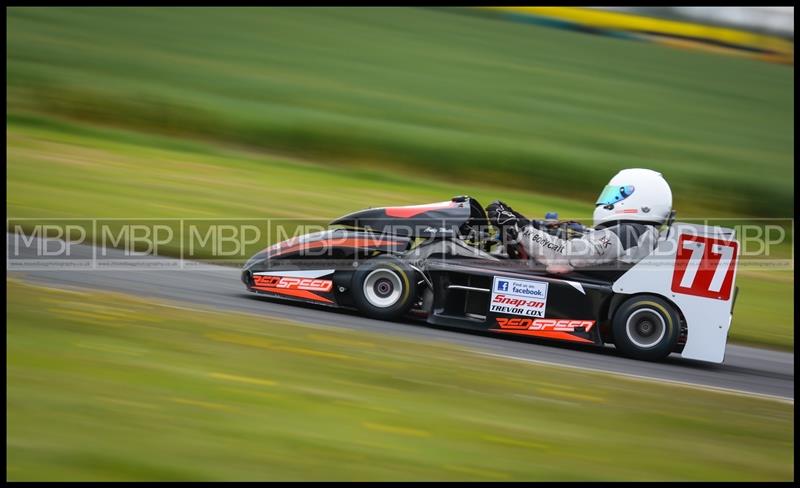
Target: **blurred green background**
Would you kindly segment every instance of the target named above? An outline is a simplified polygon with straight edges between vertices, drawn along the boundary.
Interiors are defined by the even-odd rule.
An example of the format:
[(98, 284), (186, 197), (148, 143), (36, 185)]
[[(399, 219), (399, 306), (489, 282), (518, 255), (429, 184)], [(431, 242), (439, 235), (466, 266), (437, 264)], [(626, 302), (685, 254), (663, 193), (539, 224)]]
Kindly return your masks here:
[[(638, 166), (661, 170), (672, 185), (678, 217), (755, 219), (793, 217), (793, 67), (515, 23), (456, 9), (8, 8), (7, 13), (7, 212), (9, 218), (286, 218), (317, 223), (363, 207), (426, 203), (468, 193), (485, 204), (499, 197), (532, 217), (555, 209), (562, 217), (590, 220), (596, 194), (619, 168)], [(793, 475), (792, 405), (479, 357), (450, 347), (303, 327), (267, 318), (213, 313), (110, 294), (44, 289), (8, 281), (8, 479), (406, 479), (479, 480), (666, 479), (787, 480)], [(741, 270), (731, 341), (793, 349), (793, 271)], [(792, 257), (790, 243), (776, 246), (775, 257)]]
[(301, 155), (325, 163), (383, 167), (446, 181), (491, 183), (591, 201), (615, 171), (627, 167), (648, 167), (662, 171), (673, 186), (678, 209), (683, 215), (725, 212), (732, 215), (790, 217), (793, 205), (793, 67), (569, 32), (475, 16), (456, 15), (450, 10), (391, 8), (353, 9), (145, 9), (51, 9), (17, 8), (8, 10), (8, 113), (26, 112)]

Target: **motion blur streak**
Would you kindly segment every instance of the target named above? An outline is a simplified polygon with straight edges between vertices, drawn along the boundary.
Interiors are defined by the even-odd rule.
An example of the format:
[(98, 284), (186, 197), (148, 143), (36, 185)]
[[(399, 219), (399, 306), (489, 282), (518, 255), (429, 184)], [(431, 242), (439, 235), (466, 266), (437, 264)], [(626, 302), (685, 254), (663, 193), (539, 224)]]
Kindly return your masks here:
[[(202, 480), (449, 480), (792, 480), (794, 472), (794, 265), (794, 97), (793, 38), (782, 33), (688, 18), (668, 9), (624, 12), (570, 7), (525, 12), (470, 8), (6, 8), (7, 19), (7, 388), (7, 480)], [(505, 334), (486, 336), (327, 311), (323, 305), (293, 306), (243, 294), (241, 262), (254, 253), (307, 232), (325, 231), (330, 220), (358, 209), (448, 201), (454, 195), (469, 195), (484, 203), (500, 199), (531, 219), (551, 212), (588, 224), (599, 191), (621, 168), (652, 168), (669, 179), (679, 219), (721, 220), (759, 235), (742, 235), (736, 312), (723, 365), (701, 365), (674, 355), (662, 363), (629, 360), (608, 349)], [(280, 288), (289, 293), (337, 293), (348, 284), (303, 279), (311, 289)], [(26, 261), (45, 261), (42, 269), (25, 270)]]

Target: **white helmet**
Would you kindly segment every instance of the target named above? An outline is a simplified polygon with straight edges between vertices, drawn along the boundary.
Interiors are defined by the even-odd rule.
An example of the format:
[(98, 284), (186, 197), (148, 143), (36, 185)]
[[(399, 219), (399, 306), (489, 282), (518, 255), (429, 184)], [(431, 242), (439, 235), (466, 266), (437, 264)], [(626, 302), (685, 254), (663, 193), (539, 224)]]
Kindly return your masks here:
[(660, 225), (664, 223), (670, 215), (672, 207), (672, 195), (670, 187), (660, 173), (652, 170), (635, 168), (622, 170), (612, 178), (603, 190), (597, 200), (593, 216), (594, 227), (607, 222), (620, 220), (650, 222)]

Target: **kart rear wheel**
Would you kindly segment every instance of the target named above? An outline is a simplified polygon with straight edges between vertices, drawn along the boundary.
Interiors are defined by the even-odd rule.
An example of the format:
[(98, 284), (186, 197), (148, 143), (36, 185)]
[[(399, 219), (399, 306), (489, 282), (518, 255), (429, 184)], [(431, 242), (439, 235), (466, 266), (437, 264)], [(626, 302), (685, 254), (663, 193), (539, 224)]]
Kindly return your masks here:
[(674, 307), (664, 299), (654, 295), (638, 295), (624, 302), (616, 311), (612, 320), (615, 347), (623, 354), (633, 358), (652, 361), (660, 360), (668, 356), (676, 347), (680, 334), (680, 318)]
[(355, 304), (362, 313), (373, 318), (388, 320), (395, 320), (405, 315), (416, 300), (416, 282), (413, 269), (398, 259), (386, 256), (381, 256), (365, 262), (359, 266), (353, 275), (352, 288), (352, 297)]

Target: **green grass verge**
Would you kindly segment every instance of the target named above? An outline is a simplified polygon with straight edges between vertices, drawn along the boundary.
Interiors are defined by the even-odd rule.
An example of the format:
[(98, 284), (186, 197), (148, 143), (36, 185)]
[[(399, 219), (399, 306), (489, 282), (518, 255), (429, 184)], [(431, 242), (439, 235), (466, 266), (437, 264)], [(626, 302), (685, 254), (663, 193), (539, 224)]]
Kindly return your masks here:
[(684, 209), (713, 209), (733, 215), (789, 217), (793, 209), (794, 73), (791, 67), (472, 16), (454, 15), (446, 9), (278, 9), (11, 8), (8, 12), (7, 113), (31, 111), (168, 134), (207, 138), (358, 166), (383, 164), (452, 181), (493, 182), (533, 191), (591, 201), (615, 171), (625, 167), (652, 167), (665, 173)]
[(383, 335), (309, 326), (253, 315), (209, 312), (183, 306), (106, 293), (36, 287), (11, 280), (7, 284), (7, 362), (7, 479), (12, 480), (719, 480), (791, 480), (793, 476), (793, 406), (784, 403), (493, 358), (436, 343), (425, 344)]
[[(104, 130), (46, 119), (13, 118), (7, 128), (7, 210), (9, 218), (206, 218), (210, 219), (284, 217), (287, 225), (312, 223), (325, 224), (331, 219), (354, 210), (371, 206), (414, 204), (445, 200), (457, 194), (469, 194), (486, 203), (500, 197), (526, 215), (542, 217), (547, 210), (558, 210), (561, 216), (591, 221), (592, 201), (579, 202), (556, 197), (483, 185), (458, 184), (448, 181), (410, 179), (384, 172), (333, 167), (179, 139), (154, 138), (133, 132)], [(732, 341), (793, 349), (793, 275), (791, 271), (769, 271), (755, 273), (739, 272), (737, 285), (741, 287), (730, 335)], [(270, 243), (266, 232), (262, 240), (244, 250), (240, 258), (245, 258)], [(180, 242), (158, 249), (161, 254), (180, 255)], [(791, 246), (781, 246), (776, 252), (790, 257)], [(200, 247), (197, 257), (208, 257)]]

